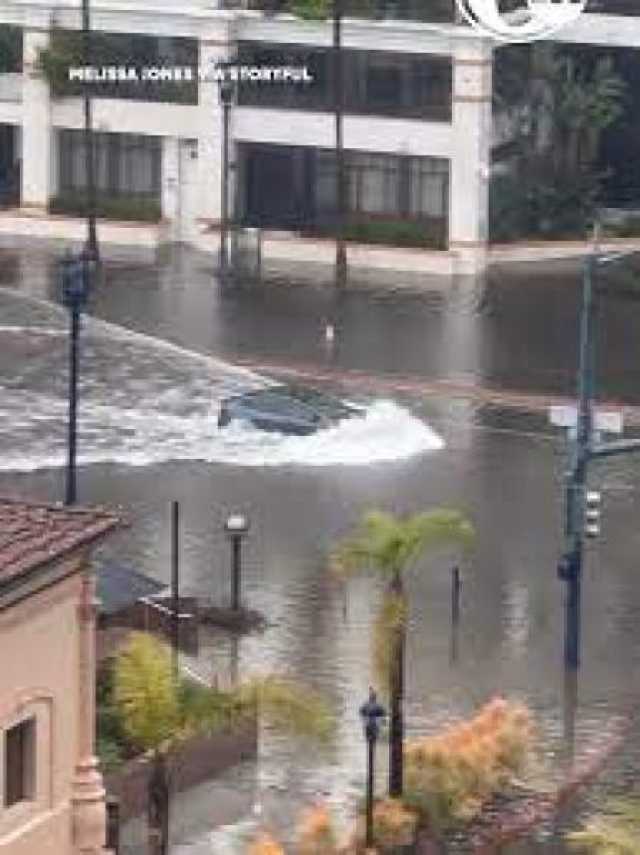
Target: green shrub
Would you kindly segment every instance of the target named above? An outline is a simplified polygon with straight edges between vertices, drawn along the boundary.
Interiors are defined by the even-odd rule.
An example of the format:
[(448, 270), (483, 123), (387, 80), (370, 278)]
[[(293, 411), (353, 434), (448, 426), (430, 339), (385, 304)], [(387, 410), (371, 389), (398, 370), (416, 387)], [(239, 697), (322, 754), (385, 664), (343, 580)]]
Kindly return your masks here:
[[(441, 249), (446, 249), (446, 237), (444, 223), (438, 220), (427, 221), (379, 220), (372, 220), (347, 223), (344, 233), (345, 240), (368, 244), (378, 244), (390, 246)], [(336, 233), (330, 226), (307, 228), (307, 233), (329, 237)]]
[[(105, 197), (98, 193), (96, 203), (96, 215), (100, 218), (115, 220), (151, 222), (159, 222), (161, 218), (161, 206), (159, 200), (143, 196), (123, 195)], [(86, 216), (87, 210), (87, 198), (85, 193), (77, 192), (57, 195), (50, 202), (49, 207), (50, 213), (82, 216)]]
[(323, 20), (327, 18), (329, 13), (329, 0), (290, 0), (290, 10), (293, 15), (306, 20)]
[(555, 174), (548, 162), (531, 163), (527, 174), (499, 175), (493, 178), (490, 191), (490, 238), (492, 242), (510, 241), (528, 239), (584, 239), (593, 218), (600, 184), (600, 177), (587, 172), (570, 175)]

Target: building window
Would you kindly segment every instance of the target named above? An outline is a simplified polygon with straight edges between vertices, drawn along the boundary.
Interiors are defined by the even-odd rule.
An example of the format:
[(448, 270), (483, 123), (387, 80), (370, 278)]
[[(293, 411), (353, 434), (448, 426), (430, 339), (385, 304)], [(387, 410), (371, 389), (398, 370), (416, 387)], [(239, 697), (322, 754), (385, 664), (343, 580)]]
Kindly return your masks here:
[(20, 802), (35, 799), (35, 731), (36, 727), (35, 718), (29, 718), (8, 729), (5, 733), (4, 747), (5, 765), (4, 775), (5, 783), (4, 803), (5, 807), (10, 807)]
[[(112, 196), (133, 196), (159, 199), (161, 190), (161, 142), (159, 138), (140, 135), (97, 133), (94, 137), (95, 170), (97, 192)], [(84, 191), (86, 187), (86, 157), (84, 135), (82, 131), (65, 130), (60, 132), (60, 193)]]
[[(423, 119), (447, 122), (451, 121), (452, 75), (451, 56), (433, 55), (415, 57), (389, 52), (356, 50), (345, 48), (343, 52), (343, 107), (346, 114), (373, 115)], [(238, 101), (241, 106), (288, 108), (311, 111), (330, 111), (334, 109), (334, 60), (330, 49), (241, 42), (239, 46), (239, 63), (249, 65), (289, 65), (306, 66), (313, 78), (313, 83), (240, 83)]]

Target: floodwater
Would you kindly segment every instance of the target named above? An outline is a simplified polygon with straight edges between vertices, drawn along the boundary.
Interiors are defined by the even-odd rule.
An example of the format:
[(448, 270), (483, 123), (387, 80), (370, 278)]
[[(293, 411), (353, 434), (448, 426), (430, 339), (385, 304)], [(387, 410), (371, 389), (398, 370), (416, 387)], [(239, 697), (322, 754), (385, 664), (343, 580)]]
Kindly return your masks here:
[[(323, 751), (264, 733), (258, 760), (176, 803), (175, 852), (184, 855), (242, 853), (240, 837), (258, 821), (288, 830), (300, 807), (323, 798), (343, 817), (363, 791), (365, 752), (357, 711), (371, 680), (371, 623), (381, 592), (380, 580), (363, 575), (342, 588), (327, 573), (327, 554), (367, 508), (378, 507), (401, 513), (437, 506), (459, 507), (474, 521), (478, 534), (474, 555), (463, 563), (462, 616), (458, 634), (451, 633), (450, 568), (461, 558), (453, 552), (422, 560), (409, 577), (411, 620), (407, 660), (407, 716), (410, 733), (431, 732), (499, 691), (525, 697), (540, 718), (548, 775), (556, 775), (573, 739), (577, 749), (597, 736), (610, 715), (636, 706), (640, 654), (640, 587), (637, 583), (640, 460), (618, 460), (594, 468), (593, 481), (603, 492), (603, 536), (590, 547), (585, 572), (583, 660), (576, 705), (567, 701), (562, 666), (563, 589), (554, 572), (560, 545), (564, 438), (535, 417), (484, 409), (465, 401), (367, 395), (365, 420), (312, 438), (273, 438), (243, 427), (220, 433), (215, 425), (216, 401), (229, 391), (268, 382), (263, 373), (233, 367), (234, 357), (320, 364), (328, 359), (321, 331), (328, 320), (336, 324), (337, 340), (331, 366), (449, 378), (501, 388), (572, 392), (575, 372), (579, 268), (569, 263), (493, 272), (485, 282), (454, 282), (446, 296), (350, 293), (337, 300), (320, 287), (221, 288), (212, 275), (210, 258), (178, 250), (155, 266), (130, 257), (110, 262), (83, 328), (79, 495), (82, 502), (121, 505), (132, 525), (114, 536), (100, 554), (128, 559), (137, 569), (164, 580), (169, 579), (169, 502), (181, 501), (181, 568), (184, 591), (227, 602), (229, 554), (222, 526), (229, 511), (243, 510), (252, 522), (244, 551), (243, 594), (248, 605), (264, 612), (270, 624), (265, 632), (234, 642), (223, 635), (202, 636), (199, 659), (189, 663), (207, 678), (242, 678), (256, 672), (286, 674), (321, 690), (339, 713), (332, 745)], [(0, 491), (58, 500), (62, 494), (65, 430), (65, 315), (57, 304), (53, 262), (59, 246), (0, 249), (0, 411)], [(617, 294), (602, 301), (599, 349), (602, 397), (639, 401), (637, 325), (640, 303)], [(634, 731), (628, 748), (594, 792), (594, 801), (624, 785), (636, 765), (640, 736)], [(550, 828), (517, 853), (560, 853), (557, 829)], [(137, 829), (132, 825), (125, 838), (134, 854)], [(378, 752), (382, 787), (385, 761), (383, 745)], [(219, 827), (228, 801), (228, 827)]]

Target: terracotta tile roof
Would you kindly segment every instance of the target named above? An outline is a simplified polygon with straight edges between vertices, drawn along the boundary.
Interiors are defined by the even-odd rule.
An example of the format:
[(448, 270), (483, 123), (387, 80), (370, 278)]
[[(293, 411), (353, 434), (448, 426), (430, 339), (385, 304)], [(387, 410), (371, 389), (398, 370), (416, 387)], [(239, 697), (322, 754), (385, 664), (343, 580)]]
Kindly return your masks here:
[(0, 497), (0, 586), (41, 565), (54, 561), (79, 548), (90, 544), (120, 525), (120, 519), (115, 513), (99, 508), (92, 509), (32, 503), (17, 499)]

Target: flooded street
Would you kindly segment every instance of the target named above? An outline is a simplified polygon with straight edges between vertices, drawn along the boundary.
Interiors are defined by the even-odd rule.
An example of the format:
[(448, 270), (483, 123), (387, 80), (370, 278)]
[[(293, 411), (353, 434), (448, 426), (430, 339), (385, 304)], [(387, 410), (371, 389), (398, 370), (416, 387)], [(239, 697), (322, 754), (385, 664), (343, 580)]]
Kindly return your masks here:
[[(207, 677), (273, 672), (297, 678), (325, 693), (340, 715), (332, 744), (325, 753), (264, 734), (258, 761), (194, 796), (188, 807), (190, 822), (174, 827), (175, 854), (240, 853), (238, 834), (252, 822), (251, 804), (259, 803), (268, 823), (287, 829), (299, 806), (323, 798), (343, 814), (363, 792), (366, 753), (357, 712), (371, 682), (371, 622), (381, 591), (380, 581), (363, 575), (343, 587), (328, 574), (328, 552), (368, 508), (382, 508), (400, 513), (444, 505), (461, 509), (473, 520), (479, 536), (472, 557), (463, 563), (462, 614), (458, 636), (451, 635), (449, 570), (461, 557), (452, 552), (422, 561), (408, 580), (411, 613), (407, 660), (407, 720), (411, 733), (431, 732), (500, 691), (524, 697), (540, 718), (549, 769), (556, 769), (571, 740), (591, 739), (611, 713), (637, 706), (640, 656), (640, 588), (638, 584), (640, 456), (594, 465), (593, 482), (603, 493), (603, 536), (589, 546), (584, 583), (583, 658), (576, 708), (567, 699), (562, 666), (563, 588), (555, 573), (561, 538), (565, 438), (538, 417), (486, 409), (469, 401), (369, 394), (357, 398), (367, 409), (366, 419), (308, 438), (276, 438), (245, 427), (217, 430), (217, 401), (234, 390), (260, 386), (270, 378), (234, 365), (234, 359), (265, 360), (453, 379), (493, 388), (574, 394), (580, 267), (568, 262), (492, 272), (485, 283), (457, 282), (446, 294), (410, 295), (347, 293), (337, 301), (327, 290), (296, 287), (221, 289), (211, 273), (211, 258), (180, 250), (155, 267), (134, 260), (107, 261), (104, 281), (83, 327), (79, 443), (79, 502), (121, 506), (131, 525), (114, 536), (101, 554), (122, 557), (144, 573), (169, 580), (169, 502), (181, 501), (183, 525), (181, 564), (184, 591), (227, 603), (229, 550), (222, 526), (230, 510), (245, 512), (252, 525), (244, 554), (244, 598), (268, 617), (267, 631), (235, 641), (216, 633), (203, 637), (197, 667)], [(0, 249), (0, 492), (41, 499), (61, 499), (66, 435), (66, 313), (57, 304), (54, 262), (59, 247), (37, 251)], [(600, 396), (640, 404), (640, 349), (640, 299), (603, 300), (599, 346)], [(225, 789), (247, 792), (247, 805), (234, 807), (240, 826), (213, 832), (211, 799), (226, 799)], [(637, 728), (624, 754), (592, 794), (595, 803), (625, 780), (640, 751)], [(514, 855), (563, 852), (550, 836), (508, 852)], [(329, 320), (337, 326), (337, 345), (329, 360), (322, 331)], [(379, 751), (382, 787), (386, 757)]]

